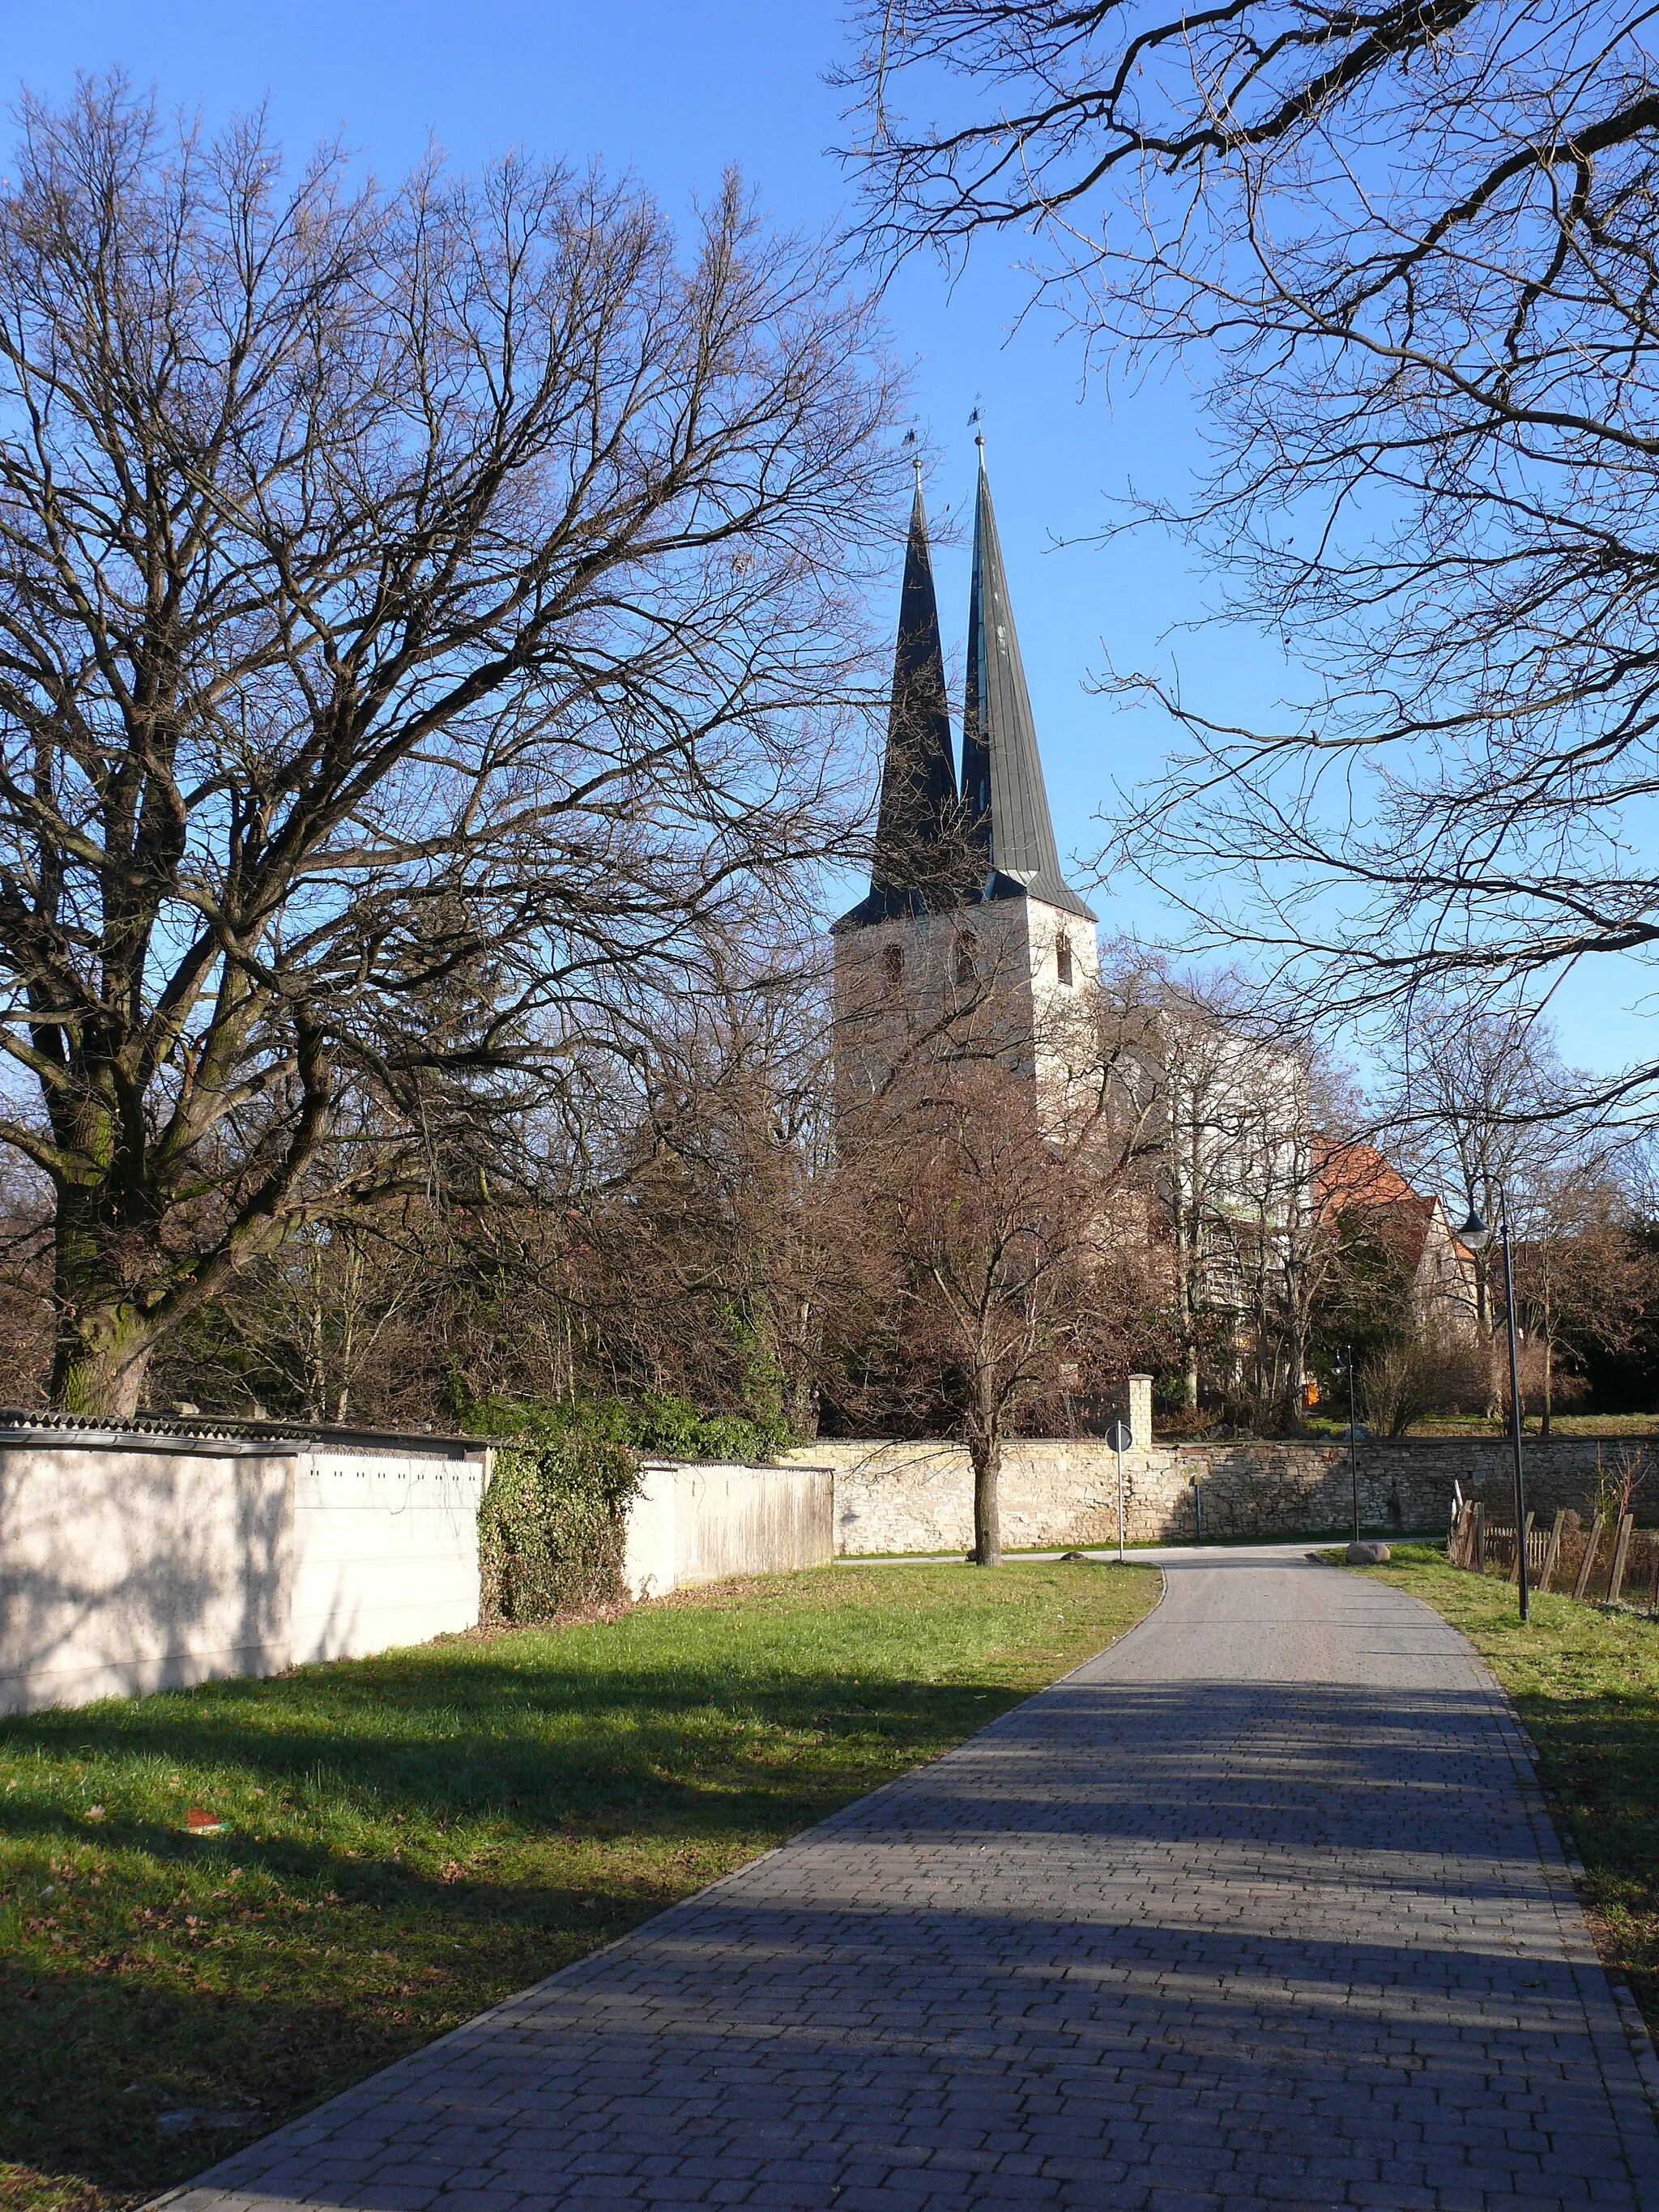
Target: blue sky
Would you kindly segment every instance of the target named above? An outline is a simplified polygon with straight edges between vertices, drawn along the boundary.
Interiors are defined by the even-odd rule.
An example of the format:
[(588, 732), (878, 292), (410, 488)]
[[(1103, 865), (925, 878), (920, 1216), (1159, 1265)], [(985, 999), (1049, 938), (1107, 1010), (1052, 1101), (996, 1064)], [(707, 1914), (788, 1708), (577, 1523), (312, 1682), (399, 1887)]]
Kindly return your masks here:
[[(293, 153), (337, 132), (380, 174), (397, 174), (434, 137), (463, 165), (511, 145), (633, 169), (677, 213), (735, 161), (780, 224), (817, 228), (845, 209), (848, 188), (828, 149), (841, 136), (840, 97), (822, 78), (844, 43), (838, 0), (478, 0), (439, 7), (426, 0), (283, 0), (283, 5), (194, 0), (61, 0), (51, 8), (0, 0), (0, 83), (62, 95), (79, 70), (123, 67), (169, 105), (200, 109), (210, 124), (268, 97), (274, 126)], [(935, 529), (969, 513), (975, 457), (966, 417), (981, 405), (1001, 534), (1062, 853), (1090, 849), (1114, 784), (1132, 785), (1157, 771), (1170, 734), (1161, 716), (1088, 693), (1091, 672), (1180, 664), (1184, 689), (1240, 720), (1273, 715), (1285, 678), (1270, 651), (1240, 628), (1181, 634), (1218, 596), (1184, 549), (1147, 533), (1100, 547), (1073, 543), (1098, 531), (1125, 487), (1181, 495), (1196, 438), (1193, 405), (1180, 381), (1130, 394), (1081, 387), (1079, 356), (1055, 324), (1038, 315), (1009, 335), (1026, 295), (1015, 242), (994, 242), (953, 286), (932, 264), (911, 267), (892, 289), (889, 309), (900, 354), (914, 364), (916, 423), (940, 456), (927, 486)], [(1559, 1010), (1563, 1044), (1571, 1059), (1607, 1066), (1637, 1048), (1624, 1000), (1637, 987), (1605, 974), (1576, 981)], [(948, 648), (959, 659), (966, 625), (968, 552), (964, 533), (935, 561)], [(1107, 926), (1158, 933), (1176, 922), (1145, 887), (1127, 883), (1094, 900)]]

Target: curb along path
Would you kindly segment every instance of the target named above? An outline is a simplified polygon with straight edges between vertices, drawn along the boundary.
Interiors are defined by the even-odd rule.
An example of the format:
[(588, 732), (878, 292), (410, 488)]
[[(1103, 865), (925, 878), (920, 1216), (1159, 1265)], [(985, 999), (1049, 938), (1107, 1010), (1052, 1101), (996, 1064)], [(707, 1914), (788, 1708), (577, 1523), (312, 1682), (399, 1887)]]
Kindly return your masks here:
[(1121, 1643), (951, 1752), (173, 2193), (168, 2212), (225, 2212), (289, 2202), (380, 2212), (547, 2212), (574, 2205), (730, 2205), (860, 2212), (1048, 2205), (1158, 2212), (1267, 2205), (1467, 2212), (1510, 2206), (1659, 2207), (1659, 2130), (1510, 1712), (1463, 1639), (1414, 1600), (1280, 1551), (1167, 1554), (1164, 1602)]

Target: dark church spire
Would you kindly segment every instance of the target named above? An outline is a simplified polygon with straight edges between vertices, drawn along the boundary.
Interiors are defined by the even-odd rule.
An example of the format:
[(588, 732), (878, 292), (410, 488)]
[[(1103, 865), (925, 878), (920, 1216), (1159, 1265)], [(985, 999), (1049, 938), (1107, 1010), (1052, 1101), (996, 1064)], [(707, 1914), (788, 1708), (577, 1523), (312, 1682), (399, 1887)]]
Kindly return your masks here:
[(884, 762), (869, 895), (837, 926), (858, 926), (955, 902), (961, 896), (957, 794), (940, 635), (919, 460), (903, 577)]
[(993, 898), (1027, 894), (1092, 921), (1092, 912), (1062, 878), (984, 462), (984, 439), (981, 434), (969, 620), (961, 797), (968, 833), (985, 870), (983, 896)]

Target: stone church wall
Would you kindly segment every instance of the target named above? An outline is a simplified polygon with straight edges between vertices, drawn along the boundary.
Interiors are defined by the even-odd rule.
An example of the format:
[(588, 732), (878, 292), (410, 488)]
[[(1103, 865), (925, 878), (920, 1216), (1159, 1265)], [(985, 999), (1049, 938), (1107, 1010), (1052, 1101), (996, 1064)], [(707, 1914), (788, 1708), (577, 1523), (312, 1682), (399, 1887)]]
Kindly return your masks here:
[[(1194, 1532), (1194, 1480), (1201, 1487), (1206, 1536), (1279, 1538), (1346, 1528), (1352, 1511), (1347, 1444), (1266, 1442), (1141, 1447), (1124, 1455), (1126, 1534), (1131, 1543), (1190, 1539)], [(964, 1449), (947, 1443), (819, 1440), (788, 1456), (796, 1463), (833, 1468), (836, 1549), (841, 1556), (965, 1552), (972, 1543), (971, 1472)], [(1099, 1439), (1019, 1439), (1006, 1447), (1000, 1502), (1003, 1542), (1009, 1550), (1115, 1543), (1117, 1529), (1115, 1456)], [(1358, 1444), (1361, 1519), (1369, 1528), (1444, 1534), (1456, 1483), (1502, 1516), (1510, 1498), (1510, 1449), (1502, 1439), (1428, 1439)], [(1565, 1506), (1584, 1513), (1596, 1486), (1598, 1444), (1592, 1439), (1526, 1440), (1524, 1456), (1529, 1507), (1542, 1518)], [(1610, 1459), (1618, 1443), (1599, 1447)]]

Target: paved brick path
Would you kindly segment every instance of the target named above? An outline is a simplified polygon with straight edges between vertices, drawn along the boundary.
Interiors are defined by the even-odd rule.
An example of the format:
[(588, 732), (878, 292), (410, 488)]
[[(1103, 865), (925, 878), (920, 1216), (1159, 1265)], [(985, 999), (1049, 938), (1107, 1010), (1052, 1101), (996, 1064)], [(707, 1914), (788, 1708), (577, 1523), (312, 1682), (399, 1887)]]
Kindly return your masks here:
[(196, 2212), (289, 2201), (374, 2212), (532, 2212), (576, 2205), (707, 2204), (869, 2212), (1046, 2205), (1195, 2212), (1201, 2207), (1659, 2207), (1659, 2134), (1514, 1729), (1459, 1638), (1411, 1600), (1285, 1553), (1175, 1555), (1164, 1606), (1125, 1642), (959, 1748), (221, 2166), (173, 2201)]

